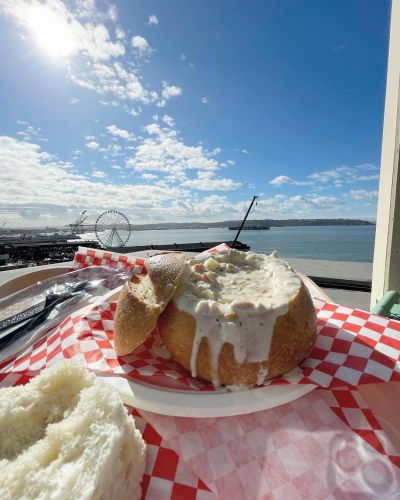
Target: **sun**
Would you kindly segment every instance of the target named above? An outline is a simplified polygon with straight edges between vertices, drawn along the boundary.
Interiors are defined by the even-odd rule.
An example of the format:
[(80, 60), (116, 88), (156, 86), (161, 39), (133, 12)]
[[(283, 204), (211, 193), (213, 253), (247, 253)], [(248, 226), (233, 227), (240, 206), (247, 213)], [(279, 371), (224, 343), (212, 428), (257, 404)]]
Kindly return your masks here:
[(72, 54), (77, 48), (76, 38), (75, 38), (70, 25), (64, 17), (58, 14), (45, 5), (31, 7), (28, 17), (28, 24), (36, 39), (40, 46), (51, 56), (56, 59), (64, 58)]

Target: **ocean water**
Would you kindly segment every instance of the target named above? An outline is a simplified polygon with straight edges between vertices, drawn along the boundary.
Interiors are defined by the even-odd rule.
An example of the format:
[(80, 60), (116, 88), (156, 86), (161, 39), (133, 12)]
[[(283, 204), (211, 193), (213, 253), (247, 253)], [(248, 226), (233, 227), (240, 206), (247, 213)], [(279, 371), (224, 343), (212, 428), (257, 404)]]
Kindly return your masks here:
[[(276, 249), (282, 257), (291, 257), (315, 259), (343, 261), (372, 262), (374, 245), (375, 229), (374, 225), (368, 226), (312, 226), (290, 227), (273, 227), (269, 230), (247, 231), (242, 231), (239, 238), (241, 242), (249, 245), (251, 250), (264, 253), (269, 253)], [(138, 246), (156, 244), (226, 241), (233, 241), (237, 231), (231, 231), (226, 228), (209, 228), (207, 229), (183, 229), (163, 230), (133, 231), (126, 246)]]

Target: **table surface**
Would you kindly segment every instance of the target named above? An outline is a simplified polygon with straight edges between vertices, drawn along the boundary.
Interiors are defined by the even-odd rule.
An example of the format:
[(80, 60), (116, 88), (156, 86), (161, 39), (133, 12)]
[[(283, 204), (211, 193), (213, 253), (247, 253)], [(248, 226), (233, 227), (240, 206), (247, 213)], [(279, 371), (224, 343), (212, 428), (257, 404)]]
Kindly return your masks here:
[[(386, 382), (388, 383), (371, 384), (358, 386), (358, 389), (368, 404), (386, 433), (396, 451), (400, 454), (400, 382)], [(10, 271), (5, 271), (0, 273), (0, 298), (15, 291), (15, 286), (19, 289), (32, 283), (29, 274), (40, 272), (51, 272), (53, 276), (58, 272), (56, 268), (64, 268), (72, 264), (68, 262), (60, 264), (46, 266), (22, 268)], [(302, 273), (299, 273), (308, 286), (313, 292), (314, 296), (319, 297), (328, 301), (332, 301), (330, 297), (310, 279)], [(140, 257), (149, 257), (158, 251), (148, 250), (150, 251), (135, 252), (133, 255)], [(186, 256), (193, 256), (193, 253), (186, 252)], [(16, 282), (12, 281), (17, 278)]]

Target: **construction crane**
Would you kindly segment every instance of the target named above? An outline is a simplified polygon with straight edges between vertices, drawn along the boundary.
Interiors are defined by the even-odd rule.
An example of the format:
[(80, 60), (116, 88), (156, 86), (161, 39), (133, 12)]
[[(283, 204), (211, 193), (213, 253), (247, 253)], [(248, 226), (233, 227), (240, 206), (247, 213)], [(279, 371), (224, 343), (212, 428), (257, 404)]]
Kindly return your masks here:
[(71, 228), (71, 233), (74, 234), (78, 234), (80, 231), (83, 224), (88, 217), (86, 214), (88, 210), (84, 210), (77, 219), (72, 223), (67, 225)]

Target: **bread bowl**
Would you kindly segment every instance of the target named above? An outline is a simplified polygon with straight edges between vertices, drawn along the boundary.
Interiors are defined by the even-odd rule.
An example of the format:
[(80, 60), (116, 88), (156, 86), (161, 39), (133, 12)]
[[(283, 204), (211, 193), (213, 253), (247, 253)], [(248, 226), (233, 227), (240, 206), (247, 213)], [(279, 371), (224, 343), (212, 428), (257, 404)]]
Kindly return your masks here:
[(114, 347), (118, 356), (127, 355), (139, 346), (144, 343), (156, 326), (158, 318), (172, 297), (179, 283), (184, 270), (185, 259), (182, 253), (172, 252), (157, 255), (145, 260), (147, 275), (133, 275), (130, 280), (126, 282), (121, 292), (117, 307), (114, 324)]
[(186, 261), (185, 270), (176, 292), (158, 320), (158, 331), (173, 359), (190, 371), (192, 375), (211, 381), (215, 385), (243, 385), (261, 384), (266, 380), (284, 374), (297, 366), (308, 354), (314, 342), (316, 334), (316, 313), (308, 290), (294, 271), (274, 253), (268, 255), (232, 250), (227, 254), (208, 256), (201, 255)]
[(107, 384), (85, 369), (70, 362), (62, 362), (45, 370), (26, 385), (0, 389), (0, 498), (4, 500), (21, 499), (43, 500), (52, 499), (140, 499), (142, 477), (145, 465), (145, 444), (131, 417), (127, 413), (118, 394)]

